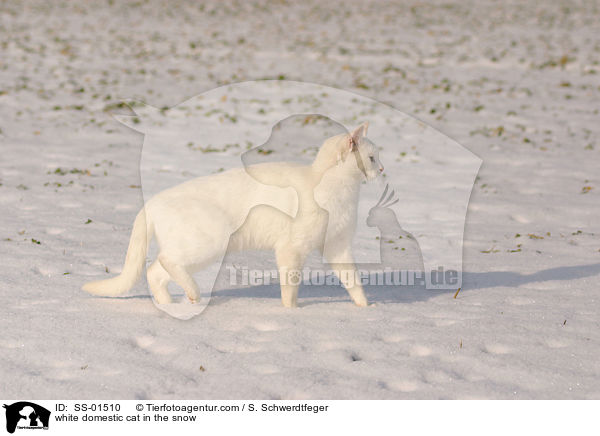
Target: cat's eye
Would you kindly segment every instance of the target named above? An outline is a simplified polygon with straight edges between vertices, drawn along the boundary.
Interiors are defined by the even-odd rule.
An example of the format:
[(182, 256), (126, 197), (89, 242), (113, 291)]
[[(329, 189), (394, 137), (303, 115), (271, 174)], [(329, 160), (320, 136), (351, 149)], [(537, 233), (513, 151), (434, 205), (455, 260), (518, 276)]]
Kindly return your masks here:
[(375, 159), (374, 156), (369, 156), (371, 162), (374, 163), (375, 163)]

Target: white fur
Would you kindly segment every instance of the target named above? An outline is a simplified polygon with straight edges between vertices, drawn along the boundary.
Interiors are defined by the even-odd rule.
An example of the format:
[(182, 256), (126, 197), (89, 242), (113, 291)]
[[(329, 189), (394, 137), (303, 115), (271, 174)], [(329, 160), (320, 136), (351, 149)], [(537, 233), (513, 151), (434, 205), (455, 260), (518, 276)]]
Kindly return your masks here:
[[(83, 289), (95, 295), (114, 296), (127, 292), (139, 278), (142, 272), (149, 243), (154, 236), (160, 248), (158, 258), (147, 270), (148, 282), (155, 299), (160, 304), (172, 301), (166, 287), (171, 279), (182, 287), (191, 301), (196, 302), (198, 287), (190, 274), (221, 258), (226, 252), (254, 249), (273, 249), (275, 253), (280, 275), (282, 303), (285, 307), (297, 306), (298, 285), (287, 278), (301, 269), (308, 254), (315, 249), (321, 250), (338, 274), (354, 302), (360, 306), (367, 306), (367, 300), (359, 281), (350, 283), (343, 272), (350, 271), (356, 276), (350, 245), (355, 231), (360, 182), (366, 178), (374, 179), (382, 169), (376, 147), (364, 137), (369, 124), (365, 123), (352, 132), (326, 139), (312, 165), (303, 166), (286, 163), (272, 163), (260, 164), (195, 179), (161, 192), (149, 200), (136, 217), (123, 270), (118, 277), (84, 284)], [(360, 159), (364, 172), (357, 163)]]

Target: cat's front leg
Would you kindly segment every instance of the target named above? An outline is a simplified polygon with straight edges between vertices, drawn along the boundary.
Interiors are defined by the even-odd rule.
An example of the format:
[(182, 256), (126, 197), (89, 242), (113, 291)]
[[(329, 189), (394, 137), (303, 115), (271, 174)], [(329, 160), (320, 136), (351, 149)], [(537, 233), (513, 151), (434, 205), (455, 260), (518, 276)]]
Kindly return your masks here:
[(297, 252), (290, 248), (277, 250), (276, 255), (279, 273), (281, 292), (281, 298), (283, 306), (288, 308), (297, 307), (297, 302), (299, 286), (302, 279), (301, 269), (303, 264), (304, 257)]
[(326, 258), (330, 264), (332, 269), (346, 289), (351, 298), (356, 305), (362, 307), (368, 306), (368, 301), (361, 283), (360, 276), (356, 269), (351, 251), (349, 247), (339, 247), (330, 251)]

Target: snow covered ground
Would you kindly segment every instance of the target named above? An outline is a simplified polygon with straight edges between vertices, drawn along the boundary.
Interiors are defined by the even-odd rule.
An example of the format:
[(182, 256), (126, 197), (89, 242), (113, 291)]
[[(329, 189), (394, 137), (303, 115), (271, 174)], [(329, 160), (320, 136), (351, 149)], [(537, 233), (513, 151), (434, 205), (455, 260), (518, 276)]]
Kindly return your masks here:
[[(281, 398), (387, 399), (392, 398), (600, 398), (600, 287), (600, 181), (599, 172), (600, 47), (595, 33), (600, 11), (597, 2), (397, 2), (209, 2), (202, 5), (183, 2), (11, 2), (0, 5), (0, 296), (0, 396), (7, 398)], [(277, 285), (219, 289), (202, 315), (184, 322), (155, 309), (143, 280), (124, 298), (95, 298), (79, 290), (83, 282), (108, 276), (121, 268), (133, 219), (142, 204), (140, 159), (143, 137), (111, 118), (121, 99), (137, 99), (165, 109), (223, 84), (265, 78), (311, 82), (344, 89), (381, 101), (421, 120), (457, 141), (484, 160), (471, 197), (465, 230), (463, 287), (455, 300), (453, 291), (428, 291), (420, 287), (367, 287), (368, 297), (376, 305), (363, 309), (354, 307), (341, 287), (311, 286), (301, 289), (299, 310), (281, 308)], [(203, 171), (212, 172), (240, 157), (234, 148), (215, 153)], [(396, 149), (397, 161), (409, 167), (414, 149)], [(198, 152), (200, 167), (206, 155)]]

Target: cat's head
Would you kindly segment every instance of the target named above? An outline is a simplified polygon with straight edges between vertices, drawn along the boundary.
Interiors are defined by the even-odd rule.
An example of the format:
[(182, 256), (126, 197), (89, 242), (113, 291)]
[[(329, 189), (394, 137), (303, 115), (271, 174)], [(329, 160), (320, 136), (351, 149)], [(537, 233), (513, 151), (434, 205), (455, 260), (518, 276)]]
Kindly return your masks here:
[(315, 166), (323, 170), (326, 170), (334, 166), (339, 166), (350, 175), (359, 178), (370, 180), (375, 179), (384, 169), (379, 159), (379, 153), (377, 148), (366, 136), (369, 122), (365, 122), (351, 132), (330, 138), (324, 143), (315, 160)]
[(365, 122), (348, 134), (345, 137), (341, 145), (341, 154), (340, 158), (344, 165), (348, 170), (353, 172), (358, 175), (361, 175), (368, 180), (372, 180), (378, 177), (379, 174), (383, 172), (384, 168), (379, 159), (379, 152), (376, 146), (366, 136), (369, 123)]

